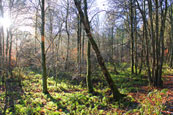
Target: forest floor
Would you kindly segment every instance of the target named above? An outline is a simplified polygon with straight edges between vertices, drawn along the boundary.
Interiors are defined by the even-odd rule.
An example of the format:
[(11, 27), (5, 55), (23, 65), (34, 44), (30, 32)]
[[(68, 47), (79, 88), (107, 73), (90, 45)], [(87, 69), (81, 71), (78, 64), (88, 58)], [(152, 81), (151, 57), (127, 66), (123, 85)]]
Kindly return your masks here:
[[(167, 96), (162, 98), (162, 104), (166, 105), (165, 106), (165, 109), (162, 111), (161, 112), (162, 114), (169, 115), (173, 115), (173, 75), (164, 75), (163, 78), (164, 79), (163, 86), (162, 88), (157, 88), (149, 86), (140, 86), (140, 85), (136, 87), (140, 87), (141, 90), (138, 92), (128, 94), (134, 97), (132, 98), (135, 98), (135, 100), (141, 100), (137, 102), (139, 102), (146, 99), (146, 98), (149, 93), (150, 92), (154, 90), (159, 90), (161, 91), (163, 89), (167, 89), (167, 93), (166, 94)], [(147, 98), (148, 101), (151, 102), (152, 105), (154, 105), (156, 100), (151, 100), (154, 98)], [(161, 95), (163, 95), (162, 92)]]
[[(21, 72), (20, 74), (21, 78), (11, 77), (6, 80), (6, 84), (0, 84), (0, 115), (3, 115), (5, 110), (6, 115), (10, 114), (21, 115), (66, 115), (89, 115), (87, 114), (94, 115), (142, 115), (161, 115), (159, 114), (172, 115), (173, 113), (173, 73), (169, 74), (165, 73), (163, 78), (164, 82), (163, 88), (157, 89), (153, 87), (147, 86), (147, 81), (145, 77), (141, 79), (141, 77), (137, 76), (129, 76), (129, 74), (123, 73), (119, 75), (111, 74), (116, 83), (119, 88), (120, 92), (128, 96), (122, 100), (118, 102), (113, 101), (111, 92), (109, 88), (104, 83), (94, 83), (95, 91), (98, 93), (92, 94), (88, 94), (85, 86), (81, 83), (76, 85), (72, 84), (67, 80), (56, 80), (52, 78), (48, 78), (48, 89), (50, 94), (46, 95), (42, 93), (42, 82), (41, 75), (33, 72)], [(14, 76), (15, 75), (19, 74), (14, 72)]]
[(167, 105), (165, 106), (167, 106), (166, 110), (168, 111), (164, 113), (168, 113), (171, 112), (169, 113), (173, 115), (173, 75), (167, 75), (163, 77), (166, 79), (163, 84), (163, 87), (168, 89), (168, 93), (167, 91), (168, 95), (168, 98), (166, 103)]

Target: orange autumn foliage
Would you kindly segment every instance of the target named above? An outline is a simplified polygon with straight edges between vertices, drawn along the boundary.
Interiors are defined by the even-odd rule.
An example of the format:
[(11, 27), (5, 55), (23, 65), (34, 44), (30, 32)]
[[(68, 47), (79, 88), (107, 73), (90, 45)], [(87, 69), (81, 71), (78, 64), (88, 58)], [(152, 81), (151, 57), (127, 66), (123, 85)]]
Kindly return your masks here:
[(167, 56), (168, 52), (169, 52), (168, 49), (168, 48), (164, 50), (164, 56)]

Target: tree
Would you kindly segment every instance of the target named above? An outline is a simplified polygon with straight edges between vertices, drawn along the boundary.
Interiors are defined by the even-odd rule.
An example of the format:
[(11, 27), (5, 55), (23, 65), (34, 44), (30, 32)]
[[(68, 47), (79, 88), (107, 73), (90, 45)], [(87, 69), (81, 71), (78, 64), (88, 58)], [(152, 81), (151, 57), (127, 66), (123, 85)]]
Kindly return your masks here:
[[(4, 32), (3, 27), (4, 26), (0, 25), (0, 61), (1, 59), (0, 64), (1, 62), (0, 67), (0, 76), (1, 74), (2, 69), (1, 71), (2, 67), (3, 69), (4, 61)], [(3, 18), (3, 11), (2, 0), (0, 0), (0, 18)]]
[(97, 60), (105, 77), (113, 93), (113, 98), (116, 100), (120, 100), (121, 97), (122, 99), (122, 95), (118, 90), (118, 89), (115, 84), (113, 80), (110, 75), (110, 74), (107, 69), (104, 62), (103, 57), (102, 57), (97, 45), (93, 38), (93, 36), (90, 30), (90, 26), (89, 21), (87, 17), (87, 13), (86, 15), (84, 11), (83, 13), (79, 0), (74, 0), (75, 4), (76, 7), (80, 15), (82, 23), (83, 23), (86, 33), (90, 43), (91, 43), (92, 47), (94, 50), (96, 54), (97, 58)]
[(153, 80), (152, 82), (151, 73), (150, 67), (149, 54), (149, 45), (148, 42), (149, 44), (148, 33), (148, 28), (147, 30), (148, 24), (147, 20), (146, 15), (147, 17), (146, 8), (146, 2), (145, 4), (146, 0), (143, 1), (143, 9), (141, 8), (139, 3), (138, 0), (136, 0), (138, 8), (142, 16), (143, 26), (144, 29), (143, 32), (145, 38), (146, 52), (146, 62), (148, 74), (148, 78), (149, 84), (152, 84)]
[[(91, 61), (90, 57), (91, 47), (90, 41), (88, 39), (87, 53), (87, 74), (86, 78), (88, 90), (89, 93), (93, 93), (94, 89), (93, 88), (91, 77)], [(84, 6), (85, 4), (84, 9), (84, 11), (86, 15), (87, 20), (88, 18), (88, 13), (87, 12), (88, 8), (87, 4), (87, 0), (84, 0)]]
[[(164, 43), (164, 39), (165, 25), (166, 21), (167, 9), (168, 5), (167, 4), (167, 0), (163, 1), (161, 1), (155, 0), (155, 4), (153, 4), (152, 0), (147, 0), (147, 4), (149, 9), (148, 13), (149, 19), (149, 20), (146, 19), (147, 13), (147, 12), (144, 5), (144, 9), (143, 10), (140, 6), (141, 1), (140, 3), (138, 0), (136, 0), (138, 7), (139, 10), (142, 16), (143, 23), (145, 36), (146, 42), (146, 60), (148, 71), (148, 75), (150, 84), (155, 86), (158, 87), (162, 86), (162, 82), (163, 83), (161, 78), (162, 74), (162, 70), (164, 59), (164, 51), (165, 47)], [(151, 62), (152, 70), (150, 67), (150, 62), (149, 60), (153, 60)], [(152, 48), (151, 52), (149, 52), (149, 48), (151, 47)], [(144, 0), (143, 3), (145, 6), (145, 2), (146, 0)], [(151, 39), (151, 43), (150, 45), (150, 41)], [(152, 58), (150, 59), (150, 55)], [(147, 38), (150, 37), (150, 39)], [(146, 29), (149, 28), (151, 29)], [(155, 30), (154, 28), (155, 26)]]
[(45, 10), (44, 12), (45, 8), (45, 0), (42, 0), (41, 9), (41, 21), (42, 19), (41, 28), (41, 46), (42, 60), (42, 73), (43, 87), (43, 93), (48, 94), (47, 85), (47, 78), (46, 67), (46, 63), (45, 48)]
[(170, 13), (169, 12), (170, 16), (169, 14), (171, 28), (170, 41), (170, 67), (172, 67), (173, 69), (173, 44), (172, 46), (173, 42), (173, 4), (172, 4), (169, 11)]
[(70, 33), (68, 21), (69, 16), (69, 12), (70, 4), (69, 0), (66, 1), (67, 3), (66, 13), (65, 26), (67, 37), (67, 47), (66, 56), (65, 69), (66, 71), (68, 68), (68, 64), (69, 66), (68, 61), (69, 57), (69, 53), (70, 45), (69, 47), (70, 43)]
[(131, 73), (134, 74), (134, 9), (135, 11), (134, 6), (134, 0), (130, 0), (130, 27), (131, 33), (130, 31), (131, 43)]

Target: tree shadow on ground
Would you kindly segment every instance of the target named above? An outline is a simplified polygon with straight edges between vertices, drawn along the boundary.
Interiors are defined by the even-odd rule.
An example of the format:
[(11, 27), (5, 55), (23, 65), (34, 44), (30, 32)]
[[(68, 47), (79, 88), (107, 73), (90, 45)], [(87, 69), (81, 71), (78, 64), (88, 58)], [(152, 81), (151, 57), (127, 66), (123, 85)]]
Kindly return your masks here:
[(15, 114), (15, 104), (17, 100), (21, 99), (21, 97), (24, 93), (24, 91), (22, 89), (21, 81), (13, 77), (10, 77), (6, 79), (5, 84), (5, 98), (4, 96), (5, 100), (4, 98), (5, 101), (4, 108), (2, 113), (5, 115), (8, 113), (6, 113), (8, 108), (9, 112)]
[(54, 96), (53, 98), (49, 92), (47, 95), (47, 99), (48, 98), (53, 102), (57, 104), (57, 108), (58, 112), (60, 109), (64, 111), (65, 113), (69, 113), (69, 110), (64, 106), (60, 103), (60, 100), (54, 98)]
[(120, 109), (128, 111), (130, 110), (137, 109), (139, 107), (139, 103), (135, 101), (131, 101), (133, 100), (129, 97), (124, 97), (124, 98), (117, 102), (119, 106), (119, 110)]

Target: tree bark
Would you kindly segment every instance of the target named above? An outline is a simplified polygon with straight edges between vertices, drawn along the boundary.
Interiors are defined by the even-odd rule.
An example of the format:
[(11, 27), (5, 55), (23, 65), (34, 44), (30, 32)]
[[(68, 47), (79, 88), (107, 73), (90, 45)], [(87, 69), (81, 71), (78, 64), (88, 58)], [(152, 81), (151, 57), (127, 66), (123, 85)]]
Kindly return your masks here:
[(68, 70), (68, 64), (69, 66), (68, 58), (69, 60), (69, 55), (70, 45), (69, 47), (70, 43), (70, 35), (68, 25), (69, 9), (69, 1), (67, 0), (67, 5), (66, 14), (66, 18), (65, 25), (67, 37), (67, 44), (66, 57), (65, 66), (65, 70)]
[(165, 26), (167, 14), (167, 10), (168, 8), (167, 4), (167, 0), (165, 0), (165, 6), (164, 10), (161, 6), (161, 17), (162, 15), (161, 20), (161, 25), (162, 25), (160, 29), (160, 34), (161, 48), (161, 55), (160, 60), (159, 71), (158, 69), (159, 73), (158, 75), (157, 78), (158, 76), (157, 80), (156, 87), (162, 87), (163, 83), (162, 78), (161, 80), (162, 75), (162, 71), (164, 59), (164, 48), (165, 50), (164, 42), (164, 38)]
[(137, 76), (138, 72), (138, 56), (137, 52), (138, 54), (137, 49), (138, 48), (137, 41), (137, 37), (138, 37), (137, 33), (138, 35), (137, 30), (137, 16), (136, 5), (135, 7), (134, 11), (135, 9), (134, 16), (135, 16), (134, 21), (134, 28), (135, 36), (134, 34), (135, 40), (135, 73)]
[(81, 29), (81, 23), (79, 13), (78, 15), (78, 25), (77, 38), (78, 36), (77, 41), (77, 56), (78, 70), (81, 75), (81, 31), (82, 27)]
[(156, 53), (156, 67), (154, 67), (155, 66), (153, 62), (153, 71), (153, 73), (154, 83), (155, 87), (158, 80), (158, 77), (157, 79), (159, 72), (158, 74), (159, 70), (158, 72), (159, 67), (160, 59), (159, 61), (160, 53), (160, 47), (159, 32), (159, 11), (158, 13), (159, 7), (158, 0), (155, 0), (156, 4), (156, 18), (155, 22), (156, 26), (155, 25), (156, 28), (155, 29), (156, 33), (155, 31), (156, 35), (156, 45), (155, 43), (156, 47), (156, 52), (152, 52), (155, 53)]
[(173, 68), (173, 44), (172, 46), (173, 42), (173, 5), (172, 3), (170, 10), (170, 24), (171, 22), (170, 26), (171, 24), (171, 29), (170, 42), (170, 67)]
[(147, 25), (146, 12), (146, 6), (145, 8), (146, 5), (144, 0), (144, 7), (143, 11), (140, 7), (138, 0), (136, 0), (138, 7), (139, 10), (142, 16), (143, 23), (145, 36), (146, 51), (146, 62), (148, 74), (148, 79), (150, 86), (153, 82), (151, 75), (150, 65), (149, 56), (149, 45), (148, 42), (149, 44), (148, 33), (147, 27), (148, 23)]
[(9, 63), (8, 66), (9, 72), (12, 76), (12, 66), (11, 59), (12, 45), (12, 36), (13, 38), (11, 31), (11, 30), (10, 28), (8, 35), (9, 33), (10, 38), (10, 42), (9, 53)]
[(131, 38), (131, 73), (134, 74), (134, 18), (133, 5), (133, 0), (130, 0), (130, 22), (131, 28), (130, 26), (131, 30), (130, 34)]
[(45, 0), (42, 0), (41, 9), (41, 21), (42, 19), (41, 28), (41, 46), (42, 60), (42, 73), (43, 87), (43, 93), (48, 94), (47, 87), (47, 75), (46, 71), (47, 71), (46, 67), (46, 63), (45, 48), (45, 13), (44, 8), (45, 10)]
[(80, 3), (78, 0), (74, 0), (76, 7), (80, 15), (82, 23), (83, 23), (86, 33), (90, 43), (91, 43), (92, 47), (94, 50), (96, 54), (98, 62), (105, 77), (113, 93), (113, 97), (115, 100), (119, 100), (122, 96), (118, 90), (118, 89), (114, 83), (114, 82), (109, 73), (106, 67), (104, 62), (103, 57), (102, 57), (97, 45), (94, 40), (92, 34), (90, 30), (90, 26), (87, 16), (86, 12), (85, 14), (84, 14), (81, 8)]
[(82, 28), (83, 32), (81, 33), (83, 33), (82, 46), (82, 56), (81, 57), (83, 65), (85, 61), (84, 62), (85, 58), (84, 60), (85, 56), (84, 57), (85, 46), (85, 32)]
[(89, 93), (93, 93), (94, 91), (91, 78), (91, 66), (90, 53), (91, 47), (90, 49), (91, 45), (89, 41), (88, 39), (88, 43), (87, 54), (87, 74), (86, 78), (88, 91)]
[[(3, 43), (2, 45), (3, 37), (3, 27), (4, 26), (0, 25), (0, 69), (3, 68)], [(3, 11), (2, 0), (0, 0), (0, 18), (3, 18)], [(0, 71), (0, 77), (1, 75), (1, 69)]]
[[(156, 47), (155, 42), (155, 35), (154, 31), (153, 18), (153, 14), (152, 1), (150, 0), (148, 0), (149, 15), (150, 23), (151, 33), (150, 37), (152, 41), (152, 54), (153, 52), (152, 59), (152, 78), (155, 78), (156, 72), (155, 73), (156, 69), (156, 61), (155, 59), (156, 55), (155, 57), (156, 53), (155, 48)], [(156, 15), (157, 17), (157, 12)]]

